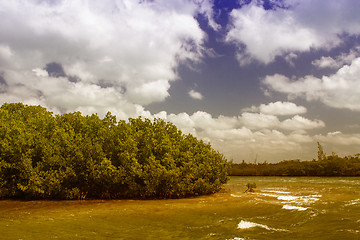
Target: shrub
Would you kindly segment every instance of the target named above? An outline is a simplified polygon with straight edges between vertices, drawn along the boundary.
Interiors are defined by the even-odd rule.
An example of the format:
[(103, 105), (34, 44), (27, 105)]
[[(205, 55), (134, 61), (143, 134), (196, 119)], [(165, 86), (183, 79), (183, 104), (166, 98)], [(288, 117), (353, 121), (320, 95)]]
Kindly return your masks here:
[(15, 197), (36, 199), (51, 198), (61, 199), (94, 198), (177, 198), (211, 193), (219, 191), (221, 187), (228, 179), (229, 164), (222, 154), (212, 149), (210, 145), (190, 135), (184, 135), (173, 124), (160, 119), (153, 120), (138, 118), (117, 122), (116, 117), (109, 113), (101, 120), (97, 115), (83, 116), (78, 112), (54, 116), (51, 112), (40, 106), (28, 106), (21, 103), (3, 104), (0, 111), (0, 197), (7, 198)]

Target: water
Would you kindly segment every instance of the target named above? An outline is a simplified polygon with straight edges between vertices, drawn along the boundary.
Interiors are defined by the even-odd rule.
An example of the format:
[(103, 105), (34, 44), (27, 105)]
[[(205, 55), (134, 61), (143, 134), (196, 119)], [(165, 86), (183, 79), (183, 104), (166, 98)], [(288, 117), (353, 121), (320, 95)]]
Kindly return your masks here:
[[(100, 201), (96, 200), (86, 201), (0, 201), (0, 239), (180, 239), (227, 239), (232, 240), (247, 239), (360, 239), (360, 178), (265, 177), (232, 177), (230, 182), (225, 186), (225, 191), (209, 196), (188, 199), (172, 200), (151, 200), (147, 201), (123, 200)], [(244, 193), (248, 182), (255, 182), (257, 186), (254, 193)]]
[(256, 192), (252, 195), (254, 203), (251, 207), (254, 209), (259, 208), (259, 213), (250, 216), (242, 217), (238, 226), (241, 231), (236, 238), (243, 239), (360, 239), (360, 183), (359, 178), (336, 178), (292, 177), (283, 178), (275, 177), (257, 177), (252, 178), (233, 178), (229, 187), (233, 193), (239, 191), (239, 194), (230, 194), (234, 197), (238, 197), (239, 201), (242, 199), (249, 199), (249, 197), (240, 192), (241, 186), (246, 182), (256, 182), (259, 187)]

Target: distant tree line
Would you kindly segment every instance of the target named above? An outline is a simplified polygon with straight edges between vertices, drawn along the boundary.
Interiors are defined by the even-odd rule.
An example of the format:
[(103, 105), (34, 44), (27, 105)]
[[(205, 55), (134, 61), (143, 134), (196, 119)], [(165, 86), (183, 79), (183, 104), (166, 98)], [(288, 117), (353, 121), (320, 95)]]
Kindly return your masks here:
[(220, 190), (221, 186), (228, 181), (229, 164), (222, 154), (216, 151), (208, 144), (190, 135), (183, 135), (173, 124), (160, 119), (151, 120), (139, 118), (117, 121), (115, 116), (108, 113), (102, 120), (96, 115), (82, 116), (80, 112), (76, 112), (60, 115), (55, 115), (40, 106), (28, 106), (21, 103), (6, 104), (1, 105), (0, 112), (0, 198), (57, 199), (112, 198), (176, 198), (213, 193)]
[(358, 154), (351, 156), (340, 157), (334, 153), (330, 155), (326, 156), (320, 143), (318, 143), (318, 156), (317, 160), (313, 159), (312, 161), (286, 160), (276, 163), (248, 163), (244, 162), (237, 164), (233, 163), (230, 171), (230, 175), (235, 176), (360, 176), (360, 154)]

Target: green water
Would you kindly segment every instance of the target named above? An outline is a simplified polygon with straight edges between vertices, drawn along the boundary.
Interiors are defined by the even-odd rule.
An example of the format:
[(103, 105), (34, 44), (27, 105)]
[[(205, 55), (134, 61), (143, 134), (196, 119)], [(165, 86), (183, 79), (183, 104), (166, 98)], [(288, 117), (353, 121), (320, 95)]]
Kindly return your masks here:
[[(158, 200), (140, 201), (136, 200), (86, 201), (16, 201), (6, 200), (0, 201), (0, 239), (150, 239), (287, 239), (360, 239), (360, 178), (331, 178), (289, 177), (285, 178), (275, 177), (233, 177), (225, 187), (225, 191), (214, 195), (188, 199), (172, 200)], [(247, 182), (255, 182), (257, 186), (255, 193), (244, 193)]]

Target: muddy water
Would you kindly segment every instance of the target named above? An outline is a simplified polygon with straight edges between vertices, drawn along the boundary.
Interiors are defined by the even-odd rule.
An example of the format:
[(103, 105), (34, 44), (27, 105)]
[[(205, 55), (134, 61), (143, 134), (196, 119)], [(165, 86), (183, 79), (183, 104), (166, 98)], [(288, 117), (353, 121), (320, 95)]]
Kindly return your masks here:
[[(225, 187), (225, 191), (214, 195), (188, 199), (172, 200), (151, 200), (147, 201), (127, 200), (99, 201), (12, 201), (6, 200), (0, 201), (0, 239), (157, 239), (288, 239), (360, 239), (360, 178), (306, 178), (252, 177), (233, 177)], [(257, 186), (254, 193), (243, 193), (246, 189), (245, 184), (255, 182)]]

